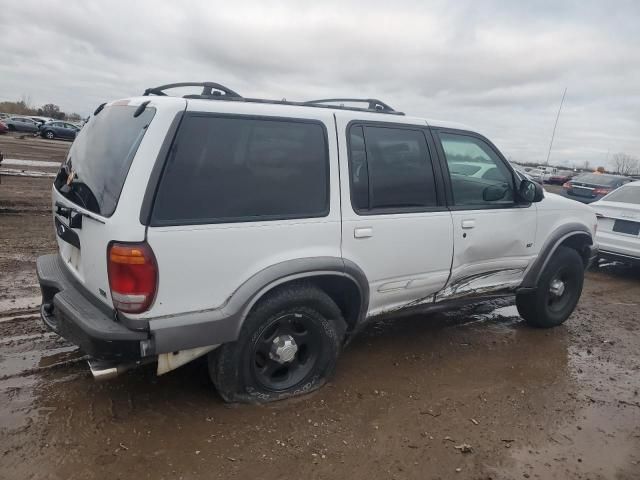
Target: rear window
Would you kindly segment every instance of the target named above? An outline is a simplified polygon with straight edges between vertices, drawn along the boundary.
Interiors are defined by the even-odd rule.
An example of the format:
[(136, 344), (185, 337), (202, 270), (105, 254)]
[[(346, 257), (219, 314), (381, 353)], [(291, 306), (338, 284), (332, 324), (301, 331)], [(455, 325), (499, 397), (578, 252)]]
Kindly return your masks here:
[(301, 218), (325, 216), (329, 211), (328, 154), (326, 134), (323, 124), (307, 121), (233, 117), (192, 114), (185, 117), (180, 127), (159, 186), (152, 215), (152, 225), (200, 224)]
[(632, 186), (625, 186), (615, 190), (604, 198), (603, 200), (615, 202), (634, 204), (640, 205), (640, 185), (634, 185)]
[(614, 185), (621, 182), (622, 178), (615, 177), (599, 174), (584, 174), (578, 176), (573, 179), (573, 181), (583, 183), (593, 184), (598, 185)]
[(129, 106), (113, 105), (105, 108), (95, 116), (80, 130), (54, 183), (58, 191), (66, 198), (92, 212), (107, 217), (113, 214), (135, 153), (155, 113), (155, 108), (146, 108), (137, 118), (133, 116), (138, 106)]

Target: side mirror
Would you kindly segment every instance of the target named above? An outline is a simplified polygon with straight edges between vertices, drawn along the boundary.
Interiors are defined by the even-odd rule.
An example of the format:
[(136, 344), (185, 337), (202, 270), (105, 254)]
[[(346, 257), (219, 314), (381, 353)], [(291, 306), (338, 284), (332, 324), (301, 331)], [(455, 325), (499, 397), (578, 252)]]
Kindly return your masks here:
[(503, 199), (508, 190), (508, 188), (502, 185), (490, 185), (483, 189), (483, 200), (487, 202), (498, 201)]
[(518, 191), (520, 199), (525, 203), (540, 202), (544, 197), (544, 191), (541, 185), (528, 179), (524, 179), (520, 184)]

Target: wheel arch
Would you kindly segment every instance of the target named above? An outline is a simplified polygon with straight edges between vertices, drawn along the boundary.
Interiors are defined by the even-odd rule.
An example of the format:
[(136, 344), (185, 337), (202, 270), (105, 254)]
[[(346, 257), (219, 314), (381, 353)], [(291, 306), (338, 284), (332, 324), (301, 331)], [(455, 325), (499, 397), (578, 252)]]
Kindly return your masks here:
[(562, 246), (568, 247), (577, 251), (581, 257), (585, 268), (588, 266), (591, 255), (591, 248), (594, 244), (593, 236), (586, 226), (576, 223), (572, 223), (563, 226), (554, 231), (549, 237), (543, 246), (539, 255), (527, 272), (520, 287), (526, 289), (535, 288), (541, 275), (553, 254)]
[(247, 288), (253, 290), (249, 283), (259, 283), (263, 286), (256, 290), (244, 303), (237, 327), (238, 334), (246, 318), (260, 301), (282, 289), (300, 283), (311, 284), (324, 292), (335, 302), (342, 313), (349, 331), (353, 330), (364, 318), (368, 309), (369, 297), (368, 282), (364, 273), (355, 263), (340, 258), (328, 257), (315, 257), (307, 259), (298, 259), (284, 262), (271, 266), (255, 275), (231, 295), (229, 303), (234, 303), (233, 299), (246, 297), (240, 290)]

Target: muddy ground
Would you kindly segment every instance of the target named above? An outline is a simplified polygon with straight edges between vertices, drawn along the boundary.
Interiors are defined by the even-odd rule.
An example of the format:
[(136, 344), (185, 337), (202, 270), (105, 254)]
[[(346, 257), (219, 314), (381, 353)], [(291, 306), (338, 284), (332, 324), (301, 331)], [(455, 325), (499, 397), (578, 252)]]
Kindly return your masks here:
[[(494, 302), (447, 314), (411, 317), (372, 325), (345, 350), (330, 384), (308, 397), (265, 406), (225, 406), (209, 382), (204, 362), (193, 363), (158, 379), (150, 366), (105, 383), (94, 383), (80, 351), (41, 327), (35, 309), (38, 291), (34, 271), (35, 256), (56, 250), (48, 207), (50, 178), (3, 177), (0, 186), (0, 479), (200, 479), (223, 478), (482, 479), (640, 479), (640, 272), (616, 265), (588, 272), (584, 294), (576, 311), (564, 326), (549, 331), (527, 328), (510, 302)], [(462, 453), (462, 444), (470, 445), (471, 452)]]

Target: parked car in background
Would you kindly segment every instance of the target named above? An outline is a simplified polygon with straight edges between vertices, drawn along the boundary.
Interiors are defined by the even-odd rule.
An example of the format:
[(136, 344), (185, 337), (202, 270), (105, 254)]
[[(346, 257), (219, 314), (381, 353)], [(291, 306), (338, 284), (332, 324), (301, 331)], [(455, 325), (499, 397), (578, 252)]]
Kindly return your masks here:
[(54, 121), (55, 119), (49, 117), (37, 116), (32, 116), (28, 117), (30, 118), (36, 122), (37, 124), (42, 125), (48, 122)]
[(5, 113), (0, 113), (0, 120), (2, 120), (6, 119), (10, 117), (10, 115)]
[(531, 170), (531, 167), (524, 168), (520, 166), (515, 164), (511, 164), (514, 169), (521, 177), (521, 178), (525, 179), (525, 178), (540, 184), (542, 183), (535, 179), (530, 175), (528, 170)]
[(74, 139), (79, 131), (79, 128), (71, 123), (59, 121), (54, 121), (46, 123), (40, 127), (40, 135), (45, 138), (50, 139), (54, 139), (58, 138), (63, 139)]
[(628, 177), (617, 175), (594, 173), (585, 173), (577, 176), (563, 184), (563, 189), (560, 195), (585, 203), (591, 203), (599, 200), (621, 186), (633, 181)]
[(38, 132), (38, 126), (35, 121), (30, 118), (26, 117), (16, 116), (12, 116), (2, 121), (7, 125), (9, 131), (31, 132), (34, 133)]
[(541, 170), (536, 168), (532, 168), (525, 172), (532, 180), (540, 184), (542, 184), (544, 179), (544, 171)]
[(640, 181), (633, 181), (617, 189), (600, 200), (590, 205), (595, 210), (598, 221), (598, 226), (596, 237), (600, 250), (599, 254), (601, 258), (610, 259), (640, 265)]
[(548, 175), (549, 176), (545, 175), (545, 183), (560, 185), (562, 185), (568, 181), (574, 176), (574, 172), (570, 170), (557, 170), (557, 171)]
[(2, 121), (0, 119), (0, 134), (4, 134), (4, 133), (8, 132), (8, 128), (6, 124)]

